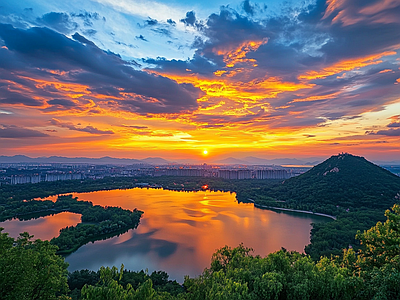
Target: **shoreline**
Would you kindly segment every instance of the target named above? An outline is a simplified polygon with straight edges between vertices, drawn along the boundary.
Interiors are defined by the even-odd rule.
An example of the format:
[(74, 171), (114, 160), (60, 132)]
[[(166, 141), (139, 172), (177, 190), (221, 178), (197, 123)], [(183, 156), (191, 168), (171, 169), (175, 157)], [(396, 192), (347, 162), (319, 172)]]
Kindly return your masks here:
[(309, 211), (300, 210), (285, 208), (276, 207), (261, 205), (254, 202), (253, 202), (255, 207), (262, 209), (277, 210), (281, 211), (285, 211), (301, 213), (308, 214), (325, 217), (335, 220), (337, 220), (338, 219), (334, 216), (326, 214)]
[[(175, 189), (168, 186), (163, 186), (162, 184), (158, 184), (154, 186), (148, 185), (150, 186), (143, 186), (137, 185), (132, 187), (111, 189), (109, 190), (118, 190), (133, 189), (137, 188), (142, 189), (160, 189), (178, 192), (195, 192), (210, 191), (215, 192), (219, 191), (224, 192), (236, 193), (236, 197), (238, 192), (229, 191), (225, 190), (205, 189), (179, 189), (177, 188)], [(334, 216), (322, 213), (315, 212), (309, 211), (286, 208), (277, 207), (261, 205), (256, 203), (254, 199), (248, 198), (247, 201), (253, 203), (254, 207), (262, 209), (274, 210), (291, 212), (307, 214), (319, 216), (329, 218), (333, 220), (337, 220), (338, 219)], [(95, 190), (90, 192), (71, 192), (74, 193), (87, 193), (96, 192), (104, 190), (103, 188), (99, 190)], [(51, 196), (59, 196), (60, 194), (56, 195)], [(64, 194), (70, 194), (69, 192)], [(239, 202), (237, 198), (235, 199)]]

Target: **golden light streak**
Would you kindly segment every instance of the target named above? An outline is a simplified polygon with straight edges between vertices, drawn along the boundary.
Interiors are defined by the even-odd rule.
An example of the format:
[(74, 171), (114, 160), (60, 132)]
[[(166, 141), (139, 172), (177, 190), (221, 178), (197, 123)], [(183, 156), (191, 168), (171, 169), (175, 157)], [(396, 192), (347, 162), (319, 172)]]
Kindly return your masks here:
[(226, 79), (205, 79), (194, 75), (186, 76), (171, 74), (161, 74), (180, 83), (190, 83), (199, 88), (210, 97), (222, 97), (241, 102), (251, 102), (261, 100), (267, 98), (275, 98), (279, 93), (290, 91), (296, 91), (302, 89), (307, 89), (312, 88), (315, 84), (286, 82), (282, 81), (277, 77), (270, 77), (262, 79), (255, 79), (248, 82), (237, 82)]
[(378, 73), (381, 74), (382, 73), (393, 72), (393, 70), (389, 69), (386, 69), (382, 70)]
[(392, 51), (388, 51), (379, 54), (352, 60), (345, 60), (337, 63), (331, 66), (324, 68), (319, 71), (310, 71), (305, 74), (298, 77), (300, 79), (312, 80), (317, 79), (326, 78), (326, 77), (346, 71), (356, 70), (366, 66), (379, 64), (382, 63), (382, 60), (378, 60), (385, 56), (396, 55), (396, 52)]
[(288, 103), (305, 102), (319, 101), (323, 100), (336, 98), (340, 93), (341, 92), (334, 92), (336, 93), (326, 94), (328, 95), (311, 96), (304, 98), (298, 98)]

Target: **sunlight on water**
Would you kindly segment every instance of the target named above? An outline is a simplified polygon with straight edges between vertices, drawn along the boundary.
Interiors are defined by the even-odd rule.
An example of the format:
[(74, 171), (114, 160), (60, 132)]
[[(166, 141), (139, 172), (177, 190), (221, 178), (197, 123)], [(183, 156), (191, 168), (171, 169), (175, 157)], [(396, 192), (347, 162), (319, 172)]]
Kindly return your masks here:
[[(256, 254), (265, 255), (283, 248), (303, 252), (304, 246), (309, 243), (311, 223), (320, 220), (308, 215), (279, 213), (255, 208), (253, 204), (238, 204), (234, 193), (205, 191), (197, 192), (181, 192), (158, 189), (138, 189), (102, 191), (88, 193), (72, 194), (82, 200), (92, 201), (94, 205), (117, 206), (127, 209), (137, 208), (145, 212), (137, 229), (110, 239), (87, 244), (66, 258), (70, 271), (83, 268), (98, 270), (100, 266), (119, 266), (123, 263), (125, 268), (133, 270), (148, 269), (150, 272), (154, 270), (166, 270), (172, 278), (182, 282), (184, 275), (197, 276), (210, 264), (211, 257), (215, 250), (226, 245), (234, 247), (243, 242), (245, 246), (254, 248)], [(66, 218), (68, 213), (62, 213), (54, 216), (28, 221), (25, 226), (19, 227), (17, 231), (25, 230), (33, 233), (36, 237), (49, 238), (58, 235), (58, 231), (61, 227), (77, 224), (80, 216)], [(23, 224), (24, 222), (12, 220), (7, 224)]]
[(81, 222), (81, 216), (82, 215), (68, 212), (62, 212), (55, 215), (51, 215), (43, 217), (37, 219), (33, 219), (25, 221), (21, 221), (17, 219), (9, 220), (0, 223), (0, 227), (5, 228), (4, 232), (8, 232), (11, 237), (16, 238), (20, 235), (18, 234), (25, 231), (29, 232), (30, 235), (34, 235), (34, 239), (50, 240), (50, 239), (59, 235), (59, 230), (68, 226), (74, 226)]

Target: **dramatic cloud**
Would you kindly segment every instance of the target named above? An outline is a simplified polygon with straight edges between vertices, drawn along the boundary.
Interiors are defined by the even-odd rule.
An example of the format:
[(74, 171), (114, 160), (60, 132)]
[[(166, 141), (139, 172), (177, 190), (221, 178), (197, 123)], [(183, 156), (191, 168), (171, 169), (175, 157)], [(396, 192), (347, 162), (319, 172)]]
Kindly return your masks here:
[(255, 6), (251, 5), (249, 0), (245, 0), (242, 4), (243, 10), (248, 14), (252, 16), (254, 15), (255, 11)]
[(176, 24), (176, 22), (171, 19), (167, 19), (167, 23), (173, 26), (177, 25)]
[(101, 19), (104, 21), (106, 21), (107, 20), (103, 17), (101, 18), (99, 14), (96, 12), (90, 13), (92, 12), (83, 11), (79, 13), (71, 13), (71, 16), (74, 17), (82, 19), (84, 23), (84, 26), (90, 27), (93, 26), (93, 21), (96, 21)]
[(186, 18), (180, 20), (180, 22), (181, 22), (188, 26), (195, 26), (196, 22), (195, 12), (194, 11), (190, 11), (186, 13)]
[(375, 133), (378, 135), (393, 136), (400, 136), (400, 128), (396, 129), (391, 129), (385, 130), (381, 130)]
[(0, 125), (0, 138), (9, 138), (13, 139), (24, 138), (47, 137), (48, 135), (39, 131), (20, 127), (12, 125)]
[[(79, 84), (101, 93), (102, 89), (111, 88), (117, 88), (120, 93), (124, 95), (113, 103), (119, 103), (121, 109), (125, 108), (131, 112), (135, 112), (143, 114), (150, 113), (173, 113), (195, 109), (197, 105), (197, 98), (201, 96), (200, 90), (187, 83), (179, 84), (168, 78), (133, 69), (130, 65), (119, 56), (111, 52), (106, 52), (100, 49), (93, 43), (77, 33), (73, 35), (74, 41), (46, 28), (33, 28), (26, 30), (17, 29), (10, 25), (0, 24), (0, 37), (4, 40), (8, 54), (15, 54), (14, 58), (23, 62), (32, 69), (26, 69), (25, 72), (30, 71), (33, 78), (37, 77), (37, 69), (48, 70), (48, 76), (42, 72), (41, 76), (45, 76), (45, 80), (55, 80)], [(40, 105), (40, 101), (34, 100), (27, 103), (27, 99), (7, 99), (0, 99), (1, 103), (22, 103), (28, 105)], [(14, 72), (12, 65), (8, 72)]]
[(100, 130), (92, 126), (80, 127), (78, 127), (69, 122), (61, 122), (61, 121), (54, 118), (48, 122), (52, 125), (60, 127), (69, 129), (70, 130), (85, 132), (87, 133), (100, 135), (105, 134), (114, 134), (114, 132), (110, 130)]
[(41, 24), (51, 28), (59, 32), (67, 34), (73, 31), (74, 31), (78, 28), (78, 24), (72, 21), (69, 15), (65, 13), (52, 12), (44, 15), (40, 18), (37, 19), (37, 22)]

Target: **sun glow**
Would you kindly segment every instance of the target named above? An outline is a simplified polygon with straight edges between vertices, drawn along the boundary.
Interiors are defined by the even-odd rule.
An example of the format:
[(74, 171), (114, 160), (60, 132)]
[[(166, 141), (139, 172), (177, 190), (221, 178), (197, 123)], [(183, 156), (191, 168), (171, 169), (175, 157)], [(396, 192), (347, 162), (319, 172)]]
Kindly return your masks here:
[(204, 150), (203, 153), (203, 155), (207, 155), (208, 154), (208, 150)]

